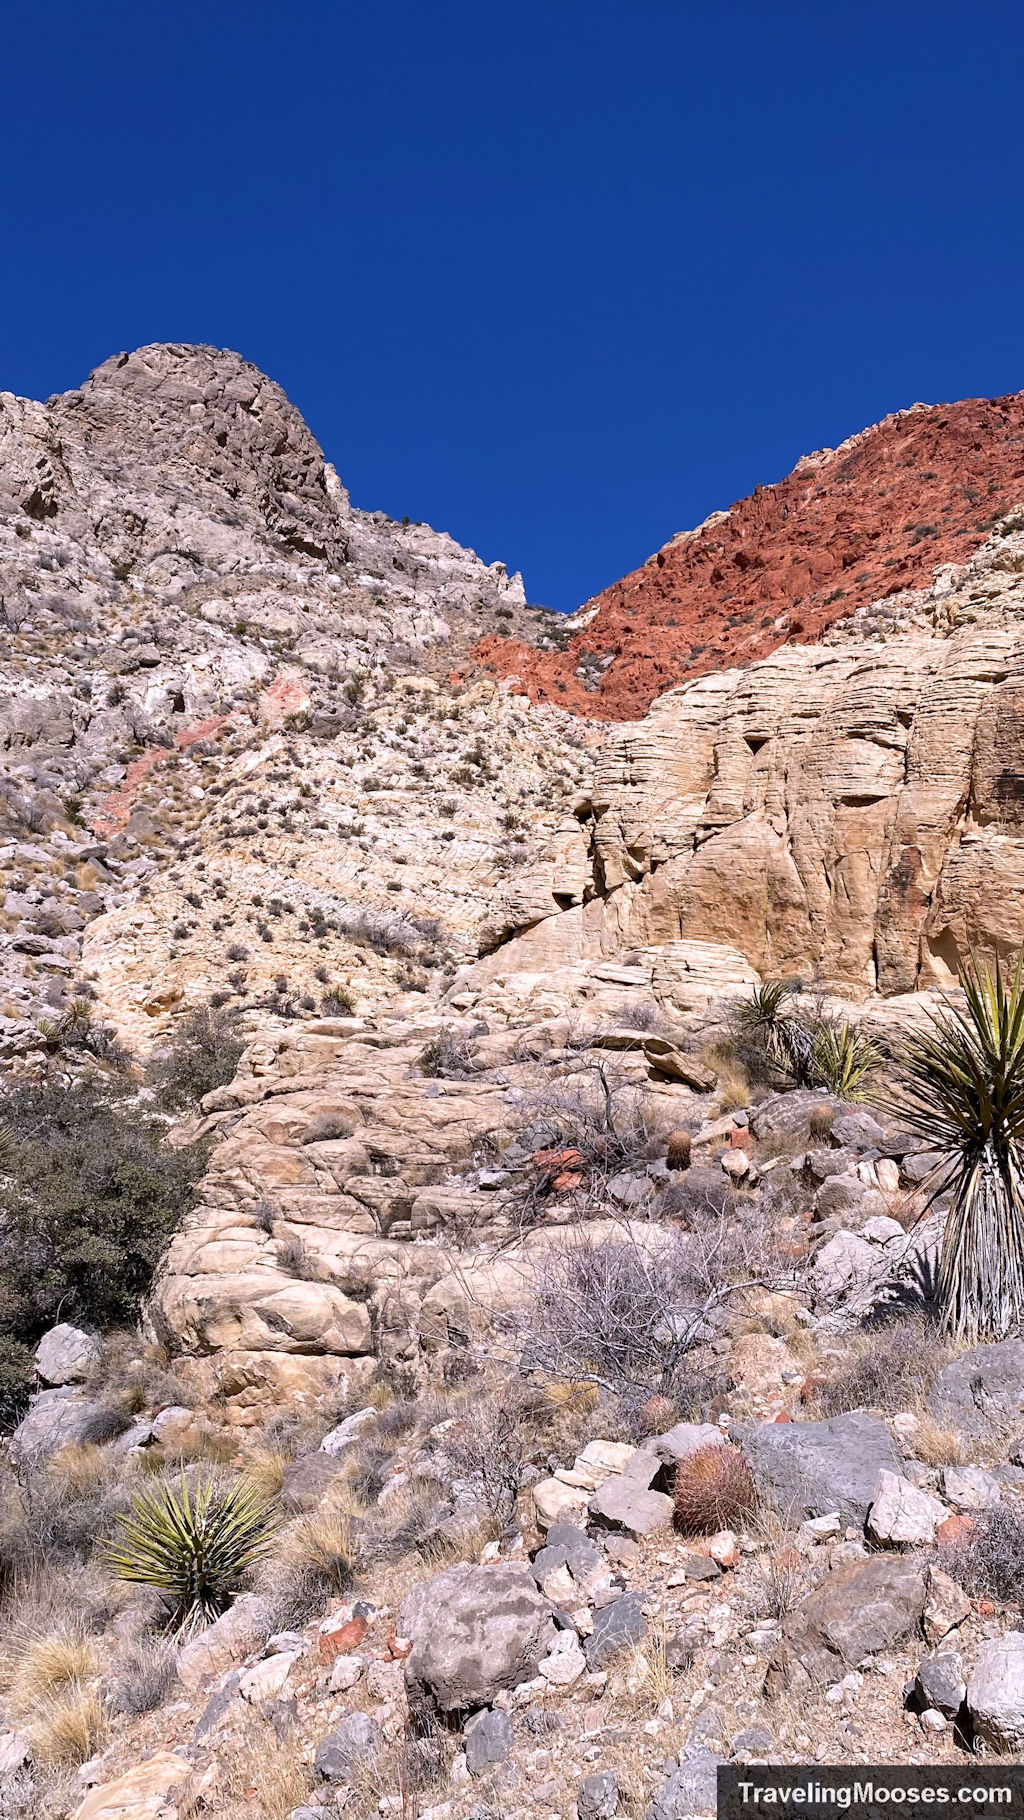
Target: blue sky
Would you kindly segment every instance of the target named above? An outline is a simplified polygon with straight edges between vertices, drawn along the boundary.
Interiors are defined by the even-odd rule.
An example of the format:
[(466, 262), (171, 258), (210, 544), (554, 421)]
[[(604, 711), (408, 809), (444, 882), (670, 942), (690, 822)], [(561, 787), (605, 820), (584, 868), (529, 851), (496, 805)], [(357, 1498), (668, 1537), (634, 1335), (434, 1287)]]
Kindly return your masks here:
[(1024, 387), (1024, 132), (1024, 13), (996, 0), (846, 0), (372, 0), (52, 2), (6, 14), (4, 107), (0, 113), (0, 388), (40, 397), (74, 385), (107, 354), (155, 339), (233, 346), (278, 379), (304, 413), (359, 504), (426, 520), (524, 573), (530, 600), (569, 609), (714, 509), (785, 473), (798, 457), (912, 401), (999, 394)]

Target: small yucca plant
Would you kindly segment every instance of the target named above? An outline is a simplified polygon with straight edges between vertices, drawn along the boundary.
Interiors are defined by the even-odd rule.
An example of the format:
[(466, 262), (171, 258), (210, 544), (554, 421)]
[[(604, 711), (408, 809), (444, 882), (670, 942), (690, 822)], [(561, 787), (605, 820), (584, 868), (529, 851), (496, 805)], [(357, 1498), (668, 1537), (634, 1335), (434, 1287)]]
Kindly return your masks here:
[(136, 1493), (128, 1514), (118, 1517), (119, 1535), (106, 1549), (106, 1562), (121, 1580), (154, 1587), (166, 1601), (169, 1623), (181, 1633), (192, 1633), (222, 1614), (243, 1582), (246, 1571), (267, 1551), (278, 1524), (277, 1508), (256, 1485), (242, 1478), (225, 1493), (216, 1494), (211, 1480), (203, 1480), (191, 1490), (183, 1474), (179, 1488), (164, 1486)]
[(675, 1519), (679, 1528), (690, 1534), (708, 1533), (736, 1525), (752, 1507), (755, 1494), (753, 1479), (741, 1452), (733, 1444), (724, 1442), (702, 1448), (681, 1461), (677, 1467), (674, 1488)]
[(940, 1175), (931, 1196), (951, 1187), (952, 1200), (944, 1231), (938, 1289), (946, 1325), (954, 1334), (972, 1341), (984, 1336), (1002, 1337), (1015, 1330), (1024, 1317), (1024, 955), (1008, 984), (997, 961), (993, 969), (980, 967), (972, 957), (960, 976), (966, 1009), (947, 1004), (932, 1016), (932, 1028), (908, 1041), (901, 1057), (903, 1081), (889, 1105), (906, 1127), (951, 1159), (952, 1171)]
[(880, 1062), (879, 1052), (869, 1039), (845, 1022), (837, 1024), (823, 1022), (814, 1034), (809, 1071), (814, 1084), (823, 1087), (843, 1100), (854, 1101), (864, 1097), (869, 1083)]

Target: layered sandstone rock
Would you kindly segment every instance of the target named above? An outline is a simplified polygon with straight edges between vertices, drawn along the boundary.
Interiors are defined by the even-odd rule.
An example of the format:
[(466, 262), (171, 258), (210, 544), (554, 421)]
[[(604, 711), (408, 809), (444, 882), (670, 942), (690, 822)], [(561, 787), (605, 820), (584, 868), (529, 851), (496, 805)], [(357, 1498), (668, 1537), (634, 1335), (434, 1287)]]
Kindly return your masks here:
[(552, 916), (473, 969), (467, 984), (484, 989), (496, 978), (589, 964), (641, 948), (654, 967), (680, 943), (719, 944), (761, 974), (799, 973), (851, 996), (900, 994), (953, 983), (969, 949), (1013, 955), (1024, 942), (1024, 514), (1003, 521), (970, 566), (941, 572), (932, 589), (868, 609), (817, 646), (788, 645), (755, 664), (702, 677), (660, 697), (643, 721), (609, 730), (597, 762), (590, 799), (577, 809), (590, 835), (590, 874), (580, 909)]

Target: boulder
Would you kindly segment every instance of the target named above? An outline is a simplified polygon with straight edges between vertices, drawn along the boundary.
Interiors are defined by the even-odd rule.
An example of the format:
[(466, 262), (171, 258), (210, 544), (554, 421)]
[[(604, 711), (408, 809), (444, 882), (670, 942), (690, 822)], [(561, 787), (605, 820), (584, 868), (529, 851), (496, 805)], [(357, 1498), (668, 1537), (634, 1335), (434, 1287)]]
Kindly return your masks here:
[(759, 1489), (770, 1495), (787, 1521), (796, 1524), (810, 1517), (825, 1516), (838, 1511), (845, 1524), (863, 1525), (874, 1498), (880, 1471), (899, 1473), (903, 1462), (886, 1424), (858, 1411), (811, 1423), (732, 1424), (729, 1436), (744, 1454)]
[(647, 1633), (648, 1626), (642, 1610), (640, 1593), (627, 1593), (596, 1611), (591, 1634), (584, 1641), (583, 1647), (589, 1669), (593, 1672), (601, 1671), (615, 1655), (639, 1642)]
[(74, 1387), (58, 1387), (41, 1392), (31, 1398), (28, 1412), (11, 1436), (9, 1456), (16, 1474), (34, 1470), (64, 1446), (81, 1444), (101, 1406)]
[(552, 1607), (529, 1574), (506, 1567), (464, 1564), (448, 1569), (412, 1589), (400, 1607), (398, 1633), (413, 1642), (404, 1668), (411, 1703), (438, 1709), (443, 1713), (490, 1704), (498, 1691), (534, 1677), (555, 1636)]
[(717, 1811), (717, 1770), (721, 1759), (707, 1751), (684, 1760), (663, 1785), (648, 1807), (646, 1820), (696, 1820), (697, 1816), (712, 1815)]
[(464, 1734), (466, 1765), (470, 1775), (477, 1776), (487, 1773), (496, 1765), (507, 1760), (511, 1752), (513, 1740), (512, 1725), (506, 1713), (499, 1710), (482, 1710), (467, 1723)]
[(533, 1486), (532, 1491), (537, 1520), (540, 1527), (546, 1529), (553, 1524), (560, 1524), (577, 1519), (583, 1525), (590, 1495), (589, 1487), (567, 1485), (561, 1480), (552, 1477), (541, 1480)]
[(1002, 1500), (999, 1482), (990, 1473), (977, 1466), (956, 1467), (948, 1466), (943, 1473), (943, 1494), (953, 1509), (962, 1513), (973, 1514), (991, 1509)]
[(348, 1714), (332, 1732), (317, 1746), (314, 1758), (314, 1768), (321, 1778), (332, 1783), (348, 1781), (358, 1765), (372, 1762), (379, 1750), (382, 1736), (380, 1725), (369, 1715), (359, 1711)]
[(917, 1546), (933, 1543), (937, 1528), (949, 1514), (942, 1502), (897, 1473), (884, 1470), (878, 1474), (875, 1496), (867, 1518), (868, 1533), (874, 1541), (883, 1546)]
[(959, 1429), (963, 1434), (977, 1438), (1019, 1422), (1024, 1405), (1024, 1339), (1009, 1339), (975, 1347), (940, 1370), (927, 1397), (927, 1410), (939, 1423)]
[(919, 1664), (915, 1680), (915, 1692), (922, 1708), (937, 1710), (947, 1718), (955, 1718), (963, 1702), (966, 1692), (962, 1661), (958, 1652), (948, 1651), (925, 1659)]
[(174, 1752), (162, 1752), (139, 1764), (115, 1779), (92, 1788), (75, 1812), (74, 1820), (187, 1820), (193, 1813), (200, 1779), (192, 1764)]
[(927, 1596), (926, 1572), (909, 1557), (879, 1555), (851, 1563), (834, 1571), (786, 1618), (782, 1638), (769, 1667), (765, 1690), (772, 1696), (784, 1687), (795, 1688), (835, 1683), (847, 1669), (855, 1668), (864, 1657), (881, 1652), (913, 1629), (921, 1620)]
[(598, 1521), (636, 1536), (648, 1536), (671, 1526), (673, 1518), (673, 1499), (665, 1494), (646, 1488), (634, 1478), (622, 1475), (608, 1479), (590, 1498), (590, 1512)]
[(189, 1691), (197, 1690), (204, 1681), (222, 1673), (262, 1647), (275, 1626), (275, 1609), (269, 1601), (255, 1594), (246, 1594), (237, 1599), (227, 1611), (179, 1652), (177, 1664), (178, 1678)]
[(63, 1386), (84, 1381), (98, 1365), (101, 1354), (99, 1343), (90, 1335), (67, 1323), (60, 1323), (42, 1336), (35, 1353), (35, 1362), (40, 1378), (49, 1386)]
[(983, 1641), (967, 1686), (966, 1698), (976, 1736), (999, 1752), (1020, 1752), (1024, 1747), (1024, 1632), (1010, 1631), (1002, 1636)]
[(971, 1605), (966, 1594), (949, 1575), (931, 1564), (927, 1570), (927, 1593), (922, 1622), (925, 1637), (930, 1644), (938, 1643), (970, 1615)]

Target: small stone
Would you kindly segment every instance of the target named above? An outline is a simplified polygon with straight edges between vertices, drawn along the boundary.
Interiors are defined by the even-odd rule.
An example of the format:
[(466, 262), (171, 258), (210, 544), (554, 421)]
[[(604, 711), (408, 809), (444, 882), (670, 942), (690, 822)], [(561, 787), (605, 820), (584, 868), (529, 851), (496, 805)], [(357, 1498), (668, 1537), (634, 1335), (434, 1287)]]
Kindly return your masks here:
[(922, 1730), (936, 1735), (945, 1731), (947, 1727), (947, 1721), (941, 1712), (933, 1708), (927, 1708), (920, 1714), (920, 1723)]
[(955, 1718), (967, 1693), (961, 1657), (956, 1651), (948, 1651), (923, 1660), (918, 1666), (915, 1682), (915, 1690), (922, 1707), (936, 1709), (948, 1718)]
[(691, 1555), (686, 1557), (683, 1564), (685, 1579), (700, 1582), (721, 1579), (721, 1570), (716, 1562), (708, 1556), (700, 1555)]
[(506, 1760), (511, 1752), (513, 1737), (511, 1722), (503, 1710), (484, 1710), (473, 1717), (465, 1727), (464, 1742), (467, 1768), (471, 1776), (478, 1776), (486, 1773), (497, 1764)]
[(874, 1498), (868, 1514), (867, 1527), (871, 1538), (882, 1545), (921, 1545), (933, 1542), (938, 1527), (947, 1516), (946, 1507), (929, 1493), (920, 1490), (899, 1474), (882, 1469), (879, 1473)]
[(364, 1431), (375, 1424), (378, 1418), (378, 1410), (368, 1406), (354, 1413), (346, 1418), (325, 1436), (320, 1445), (320, 1451), (331, 1456), (336, 1456), (345, 1450)]
[(538, 1482), (533, 1488), (534, 1504), (539, 1525), (545, 1529), (556, 1523), (561, 1523), (577, 1518), (582, 1526), (590, 1495), (588, 1488), (568, 1486), (556, 1478), (550, 1477)]
[(381, 1742), (381, 1729), (377, 1722), (367, 1714), (355, 1712), (348, 1715), (317, 1747), (314, 1759), (315, 1770), (325, 1781), (342, 1782), (349, 1780), (354, 1769), (361, 1763), (371, 1762), (376, 1756)]
[(735, 1533), (730, 1530), (723, 1530), (712, 1536), (708, 1544), (708, 1555), (723, 1569), (735, 1568), (739, 1562), (739, 1552)]
[(799, 1525), (798, 1535), (813, 1544), (823, 1543), (839, 1538), (842, 1533), (842, 1520), (838, 1511), (823, 1516), (807, 1519)]
[(538, 1665), (538, 1673), (551, 1685), (561, 1687), (572, 1686), (587, 1670), (587, 1660), (580, 1646), (577, 1635), (572, 1631), (563, 1631), (558, 1633), (551, 1651)]
[(647, 1633), (648, 1626), (642, 1611), (639, 1593), (627, 1593), (596, 1613), (593, 1632), (586, 1640), (584, 1648), (588, 1668), (593, 1672), (601, 1671), (615, 1655), (641, 1640)]
[(580, 1820), (613, 1820), (619, 1812), (619, 1794), (615, 1776), (609, 1770), (585, 1777), (580, 1783), (577, 1801), (577, 1812)]
[(257, 1705), (278, 1697), (286, 1683), (291, 1669), (297, 1656), (290, 1652), (283, 1652), (264, 1659), (245, 1672), (240, 1678), (238, 1691), (241, 1696), (251, 1704)]
[(330, 1678), (329, 1687), (332, 1692), (348, 1691), (355, 1686), (366, 1668), (365, 1658), (355, 1655), (340, 1655), (335, 1659)]

